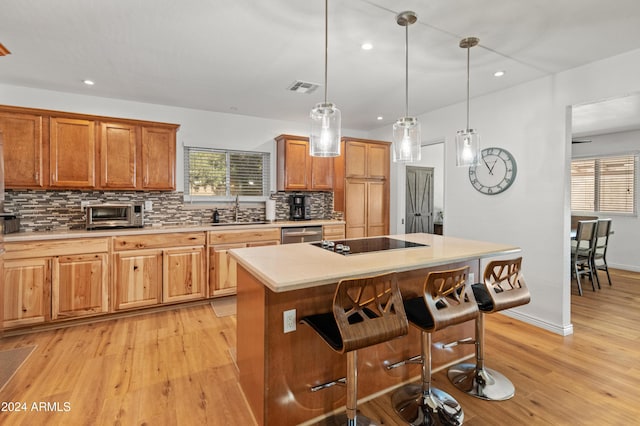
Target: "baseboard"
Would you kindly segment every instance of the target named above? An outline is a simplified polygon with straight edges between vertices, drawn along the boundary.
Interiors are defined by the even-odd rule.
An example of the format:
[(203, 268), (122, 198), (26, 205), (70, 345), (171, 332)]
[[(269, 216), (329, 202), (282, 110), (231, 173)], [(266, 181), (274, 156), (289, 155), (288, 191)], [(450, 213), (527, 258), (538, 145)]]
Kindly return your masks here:
[(628, 271), (636, 272), (640, 272), (640, 266), (639, 266), (620, 264), (613, 263), (609, 261), (608, 264), (609, 268), (614, 269), (618, 269)]
[(562, 336), (565, 336), (573, 334), (573, 325), (569, 324), (566, 326), (561, 326), (556, 324), (552, 324), (541, 320), (538, 318), (534, 317), (518, 312), (514, 311), (510, 311), (506, 312), (502, 311), (501, 314), (521, 321), (532, 325), (549, 331)]

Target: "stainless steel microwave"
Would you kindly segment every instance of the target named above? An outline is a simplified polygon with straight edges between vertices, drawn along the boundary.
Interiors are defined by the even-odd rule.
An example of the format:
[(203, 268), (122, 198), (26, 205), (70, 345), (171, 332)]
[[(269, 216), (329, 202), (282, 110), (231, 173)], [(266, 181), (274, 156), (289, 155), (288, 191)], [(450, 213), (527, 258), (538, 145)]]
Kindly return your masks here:
[(144, 221), (144, 203), (114, 203), (112, 204), (95, 204), (86, 206), (86, 229), (124, 228), (143, 227)]

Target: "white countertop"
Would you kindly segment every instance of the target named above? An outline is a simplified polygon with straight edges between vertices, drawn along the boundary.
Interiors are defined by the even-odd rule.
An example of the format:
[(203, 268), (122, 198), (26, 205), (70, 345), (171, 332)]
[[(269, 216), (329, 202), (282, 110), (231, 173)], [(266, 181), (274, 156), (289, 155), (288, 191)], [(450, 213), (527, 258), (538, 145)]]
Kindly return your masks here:
[(342, 255), (305, 243), (289, 244), (249, 248), (233, 249), (229, 252), (241, 265), (261, 281), (266, 287), (275, 292), (283, 292), (334, 283), (344, 278), (377, 274), (395, 271), (399, 272), (481, 258), (520, 252), (520, 248), (515, 246), (421, 233), (417, 234), (389, 235), (389, 237), (428, 245), (428, 247), (419, 247), (358, 254)]
[(65, 229), (49, 231), (35, 232), (22, 232), (3, 235), (5, 242), (19, 241), (17, 242), (29, 241), (97, 237), (104, 237), (153, 234), (185, 232), (218, 231), (224, 232), (225, 231), (243, 229), (295, 227), (304, 226), (318, 226), (336, 224), (344, 224), (344, 221), (327, 219), (321, 220), (289, 221), (278, 221), (256, 224), (208, 224), (187, 226), (183, 225), (159, 226), (150, 226), (142, 228), (123, 228), (111, 229), (89, 230), (81, 229), (75, 230)]

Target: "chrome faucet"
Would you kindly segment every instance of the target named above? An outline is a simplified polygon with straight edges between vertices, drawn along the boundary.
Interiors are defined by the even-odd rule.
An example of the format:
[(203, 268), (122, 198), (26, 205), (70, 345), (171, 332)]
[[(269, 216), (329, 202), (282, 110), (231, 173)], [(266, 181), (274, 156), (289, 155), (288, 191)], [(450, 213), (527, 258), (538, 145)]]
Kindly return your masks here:
[(234, 206), (234, 221), (237, 222), (238, 222), (239, 204), (239, 194), (236, 194)]

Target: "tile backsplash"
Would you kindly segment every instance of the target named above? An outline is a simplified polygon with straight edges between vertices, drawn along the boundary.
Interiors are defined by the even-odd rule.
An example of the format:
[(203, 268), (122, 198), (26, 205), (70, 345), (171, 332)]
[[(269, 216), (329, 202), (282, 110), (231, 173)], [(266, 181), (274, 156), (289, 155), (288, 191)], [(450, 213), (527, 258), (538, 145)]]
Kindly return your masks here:
[[(59, 229), (69, 229), (84, 228), (85, 222), (84, 209), (80, 208), (82, 202), (97, 203), (128, 202), (137, 202), (152, 201), (153, 211), (145, 211), (145, 226), (180, 225), (198, 225), (211, 223), (214, 209), (210, 206), (198, 208), (196, 204), (184, 204), (182, 192), (96, 191), (82, 191), (78, 190), (58, 191), (30, 190), (7, 190), (5, 194), (5, 211), (17, 215), (20, 219), (20, 231), (43, 231)], [(333, 211), (333, 192), (304, 192), (311, 196), (311, 210), (313, 219), (342, 219), (342, 213)], [(251, 203), (245, 206), (241, 203), (238, 218), (240, 222), (265, 221), (265, 210), (264, 203)], [(276, 201), (276, 220), (289, 220), (289, 192), (275, 192), (270, 197)], [(220, 216), (220, 222), (230, 222), (234, 220), (233, 203), (215, 203)]]

